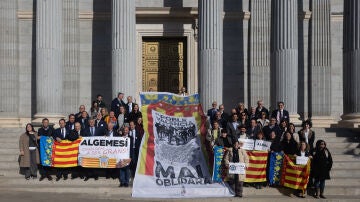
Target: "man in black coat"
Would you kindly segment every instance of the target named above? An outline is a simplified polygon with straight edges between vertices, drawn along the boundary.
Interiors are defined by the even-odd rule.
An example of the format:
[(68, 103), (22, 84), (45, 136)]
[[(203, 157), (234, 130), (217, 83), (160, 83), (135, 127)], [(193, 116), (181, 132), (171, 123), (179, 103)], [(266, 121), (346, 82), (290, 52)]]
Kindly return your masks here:
[(267, 140), (268, 140), (272, 139), (270, 137), (271, 132), (274, 131), (276, 135), (276, 141), (277, 139), (280, 143), (281, 134), (281, 130), (280, 127), (276, 124), (276, 120), (275, 118), (271, 118), (269, 124), (269, 125), (263, 127), (263, 129), (264, 135)]
[(261, 119), (261, 115), (263, 111), (264, 113), (265, 111), (266, 115), (267, 120), (269, 117), (269, 113), (268, 109), (267, 109), (263, 106), (263, 102), (262, 100), (258, 100), (257, 105), (256, 111), (255, 115), (256, 113), (256, 118), (259, 119)]
[(134, 121), (130, 121), (129, 124), (129, 135), (132, 140), (133, 144), (131, 150), (133, 150), (133, 157), (130, 166), (131, 173), (133, 178), (135, 177), (135, 173), (138, 159), (139, 155), (139, 151), (142, 138), (142, 134), (140, 134), (140, 132), (136, 130)]
[(106, 132), (105, 129), (106, 128), (99, 127), (95, 127), (95, 120), (93, 119), (89, 119), (88, 123), (89, 125), (89, 127), (88, 127), (84, 129), (83, 129), (82, 133), (84, 137), (103, 136), (104, 136)]
[[(54, 132), (54, 131), (53, 127), (49, 126), (49, 120), (46, 118), (45, 117), (42, 121), (42, 125), (41, 128), (38, 129), (38, 135), (41, 136), (52, 137)], [(46, 178), (50, 181), (52, 180), (52, 178), (50, 174), (51, 170), (51, 167), (46, 166), (42, 166), (40, 163), (39, 168), (39, 172), (41, 176), (39, 179), (40, 182)], [(39, 143), (38, 145), (40, 145)]]
[(67, 121), (65, 127), (70, 131), (74, 130), (75, 128), (75, 116), (74, 114), (70, 114), (68, 117), (69, 120)]
[[(70, 135), (70, 131), (65, 127), (66, 124), (65, 119), (60, 119), (59, 122), (60, 128), (56, 129), (53, 135), (54, 140), (58, 141), (56, 142), (61, 142), (61, 140), (69, 140), (69, 138), (71, 139)], [(64, 180), (67, 180), (68, 178), (69, 169), (67, 168), (57, 168), (56, 181), (59, 181), (62, 176)]]
[(127, 104), (126, 102), (125, 108), (128, 114), (129, 112), (129, 114), (133, 111), (135, 103), (133, 103), (133, 99), (132, 96), (128, 96), (127, 99)]
[(124, 96), (124, 94), (120, 92), (119, 94), (118, 92), (118, 96), (112, 100), (111, 105), (111, 111), (114, 111), (115, 115), (115, 117), (118, 117), (119, 113), (119, 108), (120, 106), (124, 106), (126, 105), (123, 100)]

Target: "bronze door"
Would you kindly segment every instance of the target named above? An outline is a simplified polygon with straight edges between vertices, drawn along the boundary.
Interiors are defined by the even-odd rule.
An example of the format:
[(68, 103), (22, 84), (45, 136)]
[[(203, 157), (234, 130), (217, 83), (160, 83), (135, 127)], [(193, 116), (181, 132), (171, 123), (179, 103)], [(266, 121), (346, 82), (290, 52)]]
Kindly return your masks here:
[(180, 88), (186, 84), (186, 78), (184, 80), (184, 75), (186, 75), (184, 64), (186, 64), (185, 57), (186, 56), (185, 39), (181, 38), (144, 38), (142, 44), (142, 90), (145, 91), (166, 92), (179, 93)]

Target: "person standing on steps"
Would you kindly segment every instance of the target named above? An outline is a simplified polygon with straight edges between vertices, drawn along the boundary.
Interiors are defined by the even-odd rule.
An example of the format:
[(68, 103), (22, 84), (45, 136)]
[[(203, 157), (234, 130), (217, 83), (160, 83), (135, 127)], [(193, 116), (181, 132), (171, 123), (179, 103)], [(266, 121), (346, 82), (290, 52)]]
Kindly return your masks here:
[(39, 154), (38, 149), (37, 150), (38, 146), (37, 139), (38, 141), (38, 136), (37, 131), (36, 133), (32, 124), (28, 123), (26, 126), (26, 131), (20, 136), (19, 141), (20, 158), (19, 160), (20, 168), (23, 168), (25, 172), (25, 179), (28, 180), (31, 178), (36, 179), (37, 177), (38, 165), (40, 162)]
[(324, 193), (325, 185), (325, 180), (331, 179), (330, 178), (330, 171), (332, 167), (333, 162), (332, 157), (330, 152), (326, 146), (326, 142), (323, 140), (319, 140), (316, 142), (316, 146), (314, 150), (313, 155), (312, 167), (313, 177), (315, 180), (315, 188), (316, 186), (315, 198), (320, 198), (318, 197), (325, 199)]
[[(45, 117), (42, 121), (42, 127), (38, 129), (38, 135), (41, 136), (52, 137), (54, 131), (53, 127), (49, 125), (49, 120), (46, 118)], [(45, 179), (46, 178), (50, 181), (53, 179), (50, 174), (52, 168), (48, 166), (42, 166), (40, 163), (39, 168), (39, 172), (41, 176), (40, 175), (39, 181), (41, 181)]]

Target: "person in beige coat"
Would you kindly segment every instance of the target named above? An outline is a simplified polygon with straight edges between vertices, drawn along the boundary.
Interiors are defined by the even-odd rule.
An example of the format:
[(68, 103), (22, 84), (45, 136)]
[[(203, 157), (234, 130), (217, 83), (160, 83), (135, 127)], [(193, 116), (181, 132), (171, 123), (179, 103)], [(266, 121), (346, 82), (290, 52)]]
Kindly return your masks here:
[(40, 161), (38, 149), (38, 145), (37, 140), (39, 136), (38, 135), (35, 131), (33, 126), (29, 123), (26, 126), (26, 132), (21, 135), (19, 139), (19, 148), (20, 152), (19, 165), (25, 172), (25, 180), (29, 180), (31, 176), (34, 179), (38, 178), (37, 177), (37, 172), (38, 168), (37, 167)]
[[(239, 163), (245, 163), (245, 167), (246, 169), (249, 165), (249, 159), (247, 154), (245, 150), (241, 148), (243, 145), (242, 139), (240, 139), (234, 143), (233, 148), (230, 148), (226, 153), (224, 158), (224, 162), (227, 169), (229, 169), (229, 164), (230, 162)], [(229, 184), (232, 185), (230, 186), (235, 185), (235, 197), (242, 197), (243, 189), (243, 182), (245, 179), (245, 174), (228, 174), (227, 178), (229, 179)]]

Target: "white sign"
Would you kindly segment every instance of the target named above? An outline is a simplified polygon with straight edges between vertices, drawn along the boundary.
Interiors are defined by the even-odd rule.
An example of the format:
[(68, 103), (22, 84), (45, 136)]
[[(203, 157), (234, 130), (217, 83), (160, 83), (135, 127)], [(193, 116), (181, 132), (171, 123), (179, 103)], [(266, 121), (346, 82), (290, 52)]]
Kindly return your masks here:
[(254, 150), (254, 140), (252, 139), (245, 139), (239, 138), (238, 140), (239, 142), (243, 142), (243, 146), (241, 148), (245, 150)]
[(308, 161), (309, 158), (304, 156), (297, 156), (296, 159), (296, 164), (299, 165), (306, 165)]
[(118, 164), (121, 159), (130, 159), (130, 138), (126, 137), (83, 137), (81, 142), (79, 145), (79, 153), (78, 157), (79, 161), (78, 164), (84, 167), (107, 168), (114, 167)]
[(263, 151), (268, 151), (270, 150), (271, 142), (262, 140), (256, 140), (255, 142), (255, 146), (254, 150)]
[(246, 167), (245, 163), (234, 163), (230, 162), (229, 165), (229, 174), (245, 174), (246, 172), (245, 166)]

